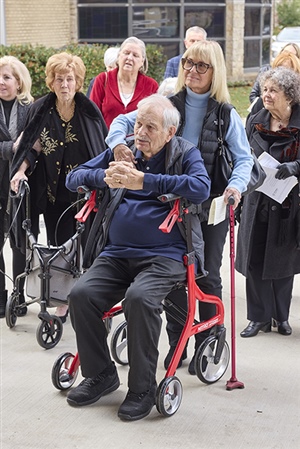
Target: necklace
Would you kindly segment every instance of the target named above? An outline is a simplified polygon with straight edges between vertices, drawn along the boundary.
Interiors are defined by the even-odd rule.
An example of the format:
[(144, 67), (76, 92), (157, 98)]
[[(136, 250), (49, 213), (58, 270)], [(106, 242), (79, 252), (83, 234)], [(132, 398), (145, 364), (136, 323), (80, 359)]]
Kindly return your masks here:
[(65, 122), (68, 122), (73, 118), (75, 110), (75, 103), (74, 99), (73, 101), (67, 114), (68, 115), (63, 115), (58, 105), (58, 101), (57, 98), (55, 103), (56, 109), (61, 120)]
[(120, 88), (121, 93), (124, 99), (129, 99), (133, 94), (135, 89), (136, 83), (136, 81), (134, 84), (131, 92), (125, 94), (122, 88), (122, 83), (120, 79), (118, 79), (118, 83)]
[(286, 128), (289, 122), (289, 117), (285, 119), (278, 119), (274, 117), (271, 115), (272, 118), (274, 122), (276, 122), (278, 129), (281, 130), (282, 128)]

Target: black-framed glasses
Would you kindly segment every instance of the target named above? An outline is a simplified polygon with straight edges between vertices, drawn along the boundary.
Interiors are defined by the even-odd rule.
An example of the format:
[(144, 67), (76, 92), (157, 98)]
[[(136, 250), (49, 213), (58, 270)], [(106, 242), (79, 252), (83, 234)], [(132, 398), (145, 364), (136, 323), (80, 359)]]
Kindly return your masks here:
[(182, 66), (184, 70), (191, 71), (195, 65), (196, 71), (196, 72), (200, 74), (204, 74), (209, 70), (207, 69), (212, 68), (212, 65), (202, 62), (195, 63), (190, 59), (186, 58), (182, 58), (181, 60)]

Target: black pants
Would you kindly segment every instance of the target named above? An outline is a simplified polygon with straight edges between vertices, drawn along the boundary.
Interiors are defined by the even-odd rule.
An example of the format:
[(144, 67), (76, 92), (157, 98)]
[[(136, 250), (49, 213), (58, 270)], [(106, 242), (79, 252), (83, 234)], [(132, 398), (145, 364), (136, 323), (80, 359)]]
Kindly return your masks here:
[(263, 322), (271, 321), (272, 317), (280, 322), (288, 320), (292, 294), (294, 276), (290, 276), (282, 279), (262, 279), (262, 275), (264, 263), (264, 259), (267, 237), (268, 223), (256, 223), (254, 229), (252, 250), (249, 267), (249, 273), (246, 282), (247, 310), (247, 317), (250, 321)]
[[(208, 272), (207, 276), (202, 278), (197, 281), (198, 286), (204, 293), (214, 295), (222, 299), (222, 282), (220, 274), (220, 270), (222, 263), (223, 251), (228, 230), (229, 221), (227, 219), (215, 226), (209, 225), (205, 222), (201, 223), (202, 230), (205, 247), (205, 267)], [(176, 346), (182, 330), (182, 326), (167, 313), (167, 330), (170, 346)], [(186, 309), (187, 299), (185, 289), (172, 291), (168, 296), (174, 303), (184, 309)], [(203, 303), (199, 302), (199, 310), (200, 320), (203, 321), (208, 319), (215, 315), (216, 309), (214, 304)], [(203, 332), (200, 334), (195, 334), (196, 348), (207, 335), (207, 333)]]
[(1, 249), (0, 256), (0, 293), (4, 292), (6, 283), (5, 280), (5, 265), (3, 253), (4, 247), (3, 249), (4, 243), (5, 229), (6, 209), (6, 202), (3, 198), (0, 201), (0, 251)]
[(122, 300), (123, 309), (127, 322), (127, 335), (129, 364), (128, 387), (134, 392), (139, 393), (147, 391), (155, 382), (158, 354), (158, 344), (161, 328), (162, 301), (167, 295), (177, 281), (183, 282), (186, 277), (186, 270), (182, 263), (163, 257), (155, 257), (128, 259), (119, 259), (107, 257), (99, 257), (94, 262), (90, 269), (79, 279), (71, 291), (69, 297), (69, 305), (72, 324), (75, 330), (83, 377), (93, 377), (100, 373), (111, 363), (111, 359), (107, 342), (107, 333), (102, 320), (103, 313)]

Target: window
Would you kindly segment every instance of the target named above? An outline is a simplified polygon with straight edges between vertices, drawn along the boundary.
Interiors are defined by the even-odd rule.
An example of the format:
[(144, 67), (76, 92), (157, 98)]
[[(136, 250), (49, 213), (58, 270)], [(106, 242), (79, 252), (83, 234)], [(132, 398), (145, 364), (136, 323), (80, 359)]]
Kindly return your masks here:
[(245, 0), (245, 25), (244, 56), (244, 68), (258, 71), (262, 64), (268, 64), (270, 60), (271, 23), (271, 19), (272, 5), (271, 0), (265, 0), (257, 1)]
[(163, 46), (165, 54), (169, 58), (183, 52), (185, 32), (187, 28), (197, 25), (206, 29), (209, 38), (218, 40), (221, 45), (225, 47), (225, 1), (210, 1), (206, 2), (162, 0), (151, 1), (147, 0), (116, 0), (112, 1), (94, 0), (80, 0), (78, 6), (79, 42), (100, 43), (114, 45), (119, 44), (129, 36), (137, 36), (146, 43), (158, 44)]

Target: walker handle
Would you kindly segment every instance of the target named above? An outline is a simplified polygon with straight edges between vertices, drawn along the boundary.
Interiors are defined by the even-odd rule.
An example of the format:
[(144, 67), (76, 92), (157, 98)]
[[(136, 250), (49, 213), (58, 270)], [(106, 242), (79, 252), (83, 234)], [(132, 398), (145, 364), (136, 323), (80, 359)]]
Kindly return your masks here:
[(75, 216), (76, 220), (82, 223), (84, 223), (92, 211), (96, 211), (96, 190), (93, 190), (89, 198), (83, 206)]
[[(159, 227), (160, 230), (165, 233), (170, 233), (174, 225), (177, 221), (180, 215), (180, 201), (178, 197), (175, 201), (173, 208), (172, 208), (166, 218), (163, 222)], [(172, 200), (168, 200), (166, 201), (170, 201)]]

